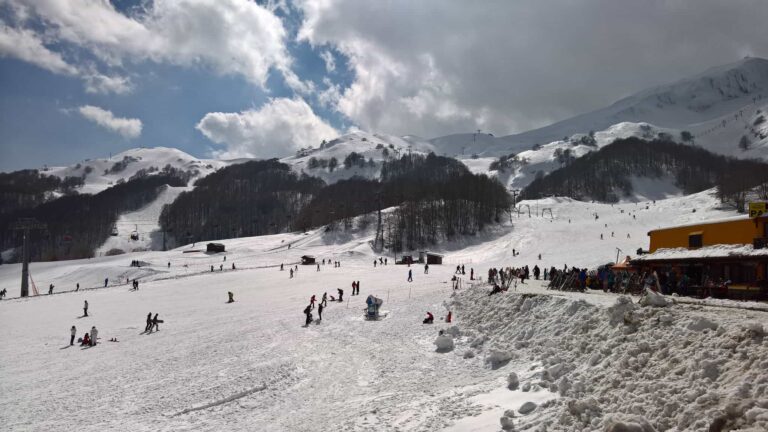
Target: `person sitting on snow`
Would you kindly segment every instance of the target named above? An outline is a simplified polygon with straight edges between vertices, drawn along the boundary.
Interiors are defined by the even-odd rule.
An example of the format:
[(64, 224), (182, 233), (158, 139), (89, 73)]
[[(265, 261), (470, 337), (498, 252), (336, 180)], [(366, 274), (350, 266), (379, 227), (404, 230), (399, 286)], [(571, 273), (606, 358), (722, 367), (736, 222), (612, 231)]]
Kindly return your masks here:
[(434, 316), (429, 312), (427, 312), (427, 317), (423, 320), (423, 324), (433, 324), (434, 318)]
[(492, 290), (489, 294), (489, 296), (502, 292), (502, 289), (498, 284), (494, 283), (494, 286)]
[(85, 333), (84, 337), (82, 339), (81, 346), (90, 346), (90, 338), (88, 333)]

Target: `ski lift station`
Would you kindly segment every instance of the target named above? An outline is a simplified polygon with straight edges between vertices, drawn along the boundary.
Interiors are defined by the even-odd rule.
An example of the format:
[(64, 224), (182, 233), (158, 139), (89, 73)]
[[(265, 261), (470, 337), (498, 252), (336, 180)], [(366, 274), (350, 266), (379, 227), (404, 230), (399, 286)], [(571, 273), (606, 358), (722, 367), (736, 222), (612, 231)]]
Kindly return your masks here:
[(302, 265), (308, 265), (315, 264), (316, 260), (314, 256), (306, 255), (305, 255), (301, 257), (301, 261)]
[(207, 252), (210, 253), (216, 253), (225, 252), (225, 248), (224, 244), (218, 243), (208, 243), (207, 246)]

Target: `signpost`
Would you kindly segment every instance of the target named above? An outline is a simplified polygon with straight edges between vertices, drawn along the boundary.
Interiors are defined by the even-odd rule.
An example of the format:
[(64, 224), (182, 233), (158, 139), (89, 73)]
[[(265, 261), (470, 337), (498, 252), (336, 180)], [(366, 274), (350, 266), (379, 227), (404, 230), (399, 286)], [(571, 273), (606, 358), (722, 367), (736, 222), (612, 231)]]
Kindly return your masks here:
[(768, 203), (764, 202), (749, 202), (749, 218), (757, 218), (762, 216), (768, 214)]

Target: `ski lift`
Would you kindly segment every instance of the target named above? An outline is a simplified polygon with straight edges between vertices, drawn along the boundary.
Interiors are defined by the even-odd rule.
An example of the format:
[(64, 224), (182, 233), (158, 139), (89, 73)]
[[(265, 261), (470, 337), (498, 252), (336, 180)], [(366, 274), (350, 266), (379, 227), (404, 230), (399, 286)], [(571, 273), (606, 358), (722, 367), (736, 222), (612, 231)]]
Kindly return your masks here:
[(138, 241), (139, 239), (139, 235), (137, 227), (137, 224), (135, 230), (131, 232), (130, 237), (130, 239), (134, 241)]

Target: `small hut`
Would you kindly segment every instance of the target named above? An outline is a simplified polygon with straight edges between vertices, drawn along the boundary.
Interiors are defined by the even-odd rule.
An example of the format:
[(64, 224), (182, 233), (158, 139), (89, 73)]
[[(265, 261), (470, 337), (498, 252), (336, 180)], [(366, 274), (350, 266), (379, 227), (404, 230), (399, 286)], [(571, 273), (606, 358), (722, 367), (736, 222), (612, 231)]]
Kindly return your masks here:
[(225, 247), (223, 244), (219, 243), (208, 243), (207, 246), (207, 252), (210, 253), (216, 253), (225, 252)]
[(442, 265), (443, 257), (443, 255), (431, 252), (426, 252), (426, 263), (431, 265), (434, 264), (438, 265)]
[(316, 261), (314, 256), (306, 255), (305, 255), (301, 257), (301, 261), (302, 265), (310, 265), (315, 264)]

